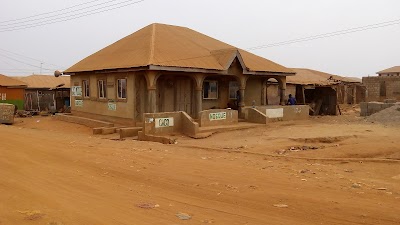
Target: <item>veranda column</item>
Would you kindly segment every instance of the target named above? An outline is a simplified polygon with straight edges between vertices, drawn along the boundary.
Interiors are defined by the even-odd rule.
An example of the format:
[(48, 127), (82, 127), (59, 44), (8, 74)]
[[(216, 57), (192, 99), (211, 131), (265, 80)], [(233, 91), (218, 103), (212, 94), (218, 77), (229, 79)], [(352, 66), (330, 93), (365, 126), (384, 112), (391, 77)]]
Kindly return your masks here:
[(199, 114), (201, 110), (202, 112), (202, 107), (203, 95), (202, 97), (203, 91), (203, 82), (205, 78), (205, 75), (203, 74), (197, 74), (194, 76), (195, 80), (195, 117), (198, 118), (199, 118)]
[(150, 113), (154, 113), (157, 111), (156, 102), (157, 104), (156, 98), (157, 80), (160, 75), (159, 74), (157, 71), (147, 71), (145, 75), (147, 83), (147, 96), (148, 112)]
[(196, 104), (196, 110), (195, 112), (196, 118), (199, 118), (199, 114), (201, 110), (202, 112), (202, 89), (200, 89), (196, 88), (195, 92)]
[(240, 118), (244, 118), (245, 117), (244, 113), (245, 101), (245, 92), (247, 79), (250, 77), (243, 75), (242, 74), (239, 78), (240, 83), (239, 92), (240, 96), (239, 97), (240, 101), (239, 102), (239, 116)]
[(150, 113), (155, 113), (157, 111), (156, 108), (156, 88), (152, 88), (148, 89), (148, 109)]
[(282, 105), (286, 105), (286, 77), (281, 77), (276, 79), (279, 81), (280, 91), (280, 104)]

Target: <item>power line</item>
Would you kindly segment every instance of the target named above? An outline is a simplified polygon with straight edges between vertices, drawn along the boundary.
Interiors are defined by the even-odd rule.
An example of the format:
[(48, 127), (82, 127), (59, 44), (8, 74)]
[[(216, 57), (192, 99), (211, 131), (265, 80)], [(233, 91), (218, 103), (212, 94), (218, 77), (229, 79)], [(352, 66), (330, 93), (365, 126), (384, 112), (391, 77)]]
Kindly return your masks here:
[(4, 21), (0, 21), (0, 24), (10, 22), (22, 20), (34, 17), (42, 16), (43, 15), (52, 14), (52, 13), (64, 11), (72, 8), (78, 7), (82, 5), (90, 4), (90, 3), (99, 1), (101, 0), (94, 0), (92, 1), (83, 3), (71, 6), (72, 7), (69, 7), (61, 9), (55, 11), (42, 13), (26, 17), (15, 19), (8, 20)]
[[(0, 22), (0, 26), (8, 26), (21, 24), (23, 24), (18, 26), (22, 26), (25, 22), (26, 23), (33, 21), (41, 20), (51, 18), (58, 17), (61, 15), (57, 14), (56, 15), (52, 15), (38, 18), (32, 19), (29, 18), (31, 17), (25, 17), (25, 19), (20, 19), (18, 20), (23, 20), (23, 21), (4, 24), (1, 24), (5, 22)], [(117, 1), (118, 0), (109, 0), (111, 1), (104, 2), (97, 4), (89, 6), (82, 8), (74, 10), (76, 11), (80, 11), (97, 6), (103, 5), (109, 3)], [(68, 9), (74, 7), (71, 7), (67, 8), (59, 10), (52, 12), (42, 13), (45, 14), (52, 14), (67, 10)], [(91, 1), (93, 2), (100, 1), (98, 0), (94, 0), (96, 1)], [(73, 13), (74, 11), (71, 12), (67, 12), (67, 14), (69, 13)], [(80, 4), (77, 6), (81, 5), (83, 4)], [(32, 17), (36, 17), (38, 16), (34, 16)], [(28, 25), (30, 24), (26, 24), (24, 25)], [(27, 21), (26, 19), (29, 19)]]
[(14, 58), (1, 54), (0, 55), (1, 56), (17, 62), (27, 65), (38, 68), (45, 70), (52, 71), (54, 71), (54, 69), (43, 68), (39, 66), (34, 65), (29, 63), (24, 62)]
[[(18, 25), (13, 27), (3, 28), (5, 29), (0, 30), (0, 32), (6, 32), (26, 29), (41, 26), (51, 24), (68, 21), (88, 16), (101, 13), (110, 11), (121, 8), (140, 3), (145, 1), (147, 0), (141, 0), (133, 2), (129, 2), (132, 1), (133, 0), (129, 0), (127, 1), (121, 2), (91, 10), (84, 12), (66, 16), (60, 18), (55, 20), (54, 19), (50, 19), (43, 21), (35, 23), (22, 25)], [(111, 6), (115, 6), (116, 7), (108, 8)], [(98, 11), (100, 10), (98, 9), (104, 9), (102, 10)], [(72, 18), (68, 18), (71, 17), (72, 15)]]
[[(374, 24), (358, 27), (332, 32), (301, 38), (291, 40), (264, 45), (247, 48), (246, 50), (250, 51), (259, 49), (279, 46), (286, 45), (294, 43), (308, 41), (325, 38), (352, 33), (359, 32), (367, 30), (375, 29), (400, 24), (400, 19), (396, 19), (398, 20), (393, 20)], [(207, 55), (197, 56), (166, 61), (158, 62), (159, 64), (164, 63), (170, 62), (174, 62), (186, 60), (202, 58), (210, 57), (210, 54)]]
[(396, 25), (400, 24), (400, 19), (396, 19), (398, 20), (393, 20), (364, 26), (356, 27), (348, 29), (332, 32), (316, 35), (300, 38), (290, 40), (281, 42), (274, 43), (252, 47), (247, 49), (251, 51), (266, 48), (279, 46), (286, 45), (301, 42), (309, 41), (313, 40), (326, 38), (336, 36), (352, 33), (353, 33), (379, 28)]
[(48, 65), (50, 65), (61, 68), (65, 68), (62, 66), (49, 63), (43, 62), (43, 60), (36, 59), (31, 57), (27, 56), (17, 53), (7, 50), (0, 48), (0, 51), (6, 52), (14, 55), (28, 59), (41, 63)]

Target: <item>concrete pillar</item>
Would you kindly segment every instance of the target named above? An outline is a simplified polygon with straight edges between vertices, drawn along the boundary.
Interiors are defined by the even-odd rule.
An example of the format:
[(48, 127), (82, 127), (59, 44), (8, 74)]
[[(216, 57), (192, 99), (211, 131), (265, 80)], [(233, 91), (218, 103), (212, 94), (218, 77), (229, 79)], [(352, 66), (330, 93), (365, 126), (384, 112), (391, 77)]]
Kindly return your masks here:
[(343, 97), (343, 104), (348, 104), (348, 97), (347, 90), (348, 92), (347, 88), (347, 84), (344, 84), (343, 89), (344, 90)]
[(286, 89), (281, 88), (280, 91), (280, 104), (282, 105), (286, 105)]
[(148, 104), (148, 112), (151, 113), (156, 113), (157, 109), (156, 111), (156, 89), (148, 89), (148, 102), (147, 100)]
[(156, 71), (147, 71), (145, 75), (147, 84), (147, 92), (148, 90), (147, 97), (147, 105), (148, 103), (147, 111), (150, 113), (154, 113), (157, 111), (156, 98), (157, 79), (159, 78), (160, 74)]
[(195, 110), (196, 110), (195, 112), (196, 118), (199, 118), (199, 112), (202, 111), (202, 89), (198, 90), (197, 88), (195, 91), (195, 102), (196, 100), (195, 104), (196, 104)]
[(203, 91), (203, 83), (206, 76), (204, 74), (200, 73), (197, 74), (196, 73), (194, 77), (195, 81), (195, 112), (194, 114), (196, 118), (199, 118), (199, 112), (202, 111)]
[(280, 89), (280, 104), (282, 105), (286, 105), (286, 77), (278, 77), (280, 78), (275, 78), (278, 80)]
[(353, 85), (353, 104), (357, 104), (356, 100), (357, 100), (356, 96), (357, 98), (357, 93), (356, 89), (357, 89), (356, 85)]
[(244, 113), (245, 101), (245, 91), (247, 80), (250, 77), (248, 76), (243, 75), (239, 76), (240, 85), (239, 90), (240, 98), (239, 107), (238, 112), (239, 110), (239, 116), (240, 118), (244, 118), (245, 117)]

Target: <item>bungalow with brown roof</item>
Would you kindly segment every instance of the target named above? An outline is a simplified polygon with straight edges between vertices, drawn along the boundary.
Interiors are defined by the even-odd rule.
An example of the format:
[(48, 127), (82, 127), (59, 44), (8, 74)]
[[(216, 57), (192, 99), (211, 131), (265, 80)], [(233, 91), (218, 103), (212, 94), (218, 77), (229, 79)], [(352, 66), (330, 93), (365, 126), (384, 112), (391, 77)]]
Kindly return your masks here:
[(198, 117), (198, 113), (203, 110), (215, 108), (237, 108), (242, 109), (247, 105), (266, 105), (265, 89), (267, 80), (273, 78), (279, 82), (280, 92), (280, 103), (285, 104), (286, 77), (296, 74), (291, 70), (271, 61), (187, 28), (183, 27), (161, 24), (151, 24), (85, 58), (68, 69), (63, 73), (71, 75), (71, 107), (74, 114), (103, 120), (133, 122), (143, 121), (143, 113), (183, 111), (194, 117)]
[(25, 89), (27, 85), (23, 82), (19, 80), (3, 75), (0, 74), (0, 103), (7, 103), (14, 104), (19, 109), (23, 109), (24, 105), (24, 89)]
[(395, 66), (390, 68), (377, 72), (378, 76), (373, 76), (363, 77), (362, 80), (363, 84), (367, 87), (367, 101), (384, 101), (385, 99), (389, 99), (400, 100), (400, 66)]
[(46, 110), (61, 111), (66, 107), (70, 107), (70, 77), (68, 76), (55, 77), (50, 75), (32, 75), (24, 77), (15, 77), (18, 79), (27, 84), (24, 94), (25, 103), (24, 108), (25, 110), (34, 111), (42, 111)]

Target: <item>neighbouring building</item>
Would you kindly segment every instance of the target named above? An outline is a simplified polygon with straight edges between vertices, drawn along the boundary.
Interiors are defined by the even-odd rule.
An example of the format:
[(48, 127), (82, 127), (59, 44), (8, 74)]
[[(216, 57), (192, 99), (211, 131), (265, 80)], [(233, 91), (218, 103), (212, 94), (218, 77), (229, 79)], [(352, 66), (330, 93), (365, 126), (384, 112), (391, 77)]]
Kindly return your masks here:
[[(291, 94), (296, 97), (298, 104), (308, 104), (311, 108), (311, 115), (334, 115), (338, 114), (338, 104), (356, 104), (365, 101), (366, 89), (362, 84), (360, 78), (345, 77), (310, 69), (298, 68), (291, 68), (292, 71), (296, 72), (295, 76), (287, 77), (286, 94)], [(270, 81), (267, 86), (267, 104), (277, 104), (279, 88), (276, 82)]]
[(124, 122), (128, 123), (143, 122), (143, 113), (184, 111), (193, 117), (198, 117), (200, 111), (215, 108), (237, 108), (241, 111), (245, 106), (260, 105), (265, 105), (267, 97), (265, 92), (268, 80), (272, 78), (278, 81), (279, 87), (279, 103), (284, 104), (286, 100), (286, 77), (295, 74), (292, 70), (273, 62), (185, 27), (160, 24), (151, 24), (87, 57), (66, 70), (64, 74), (71, 75), (71, 104), (72, 112), (77, 115), (116, 122)]
[(27, 85), (23, 82), (17, 79), (16, 79), (3, 75), (0, 74), (0, 103), (7, 103), (14, 104), (19, 109), (23, 109), (24, 105), (24, 89), (25, 89)]
[(32, 75), (24, 77), (17, 77), (20, 81), (25, 82), (27, 86), (24, 93), (24, 109), (30, 111), (41, 111), (54, 110), (61, 111), (65, 106), (68, 107), (70, 106), (70, 77), (68, 76), (55, 77), (51, 75)]
[(391, 99), (400, 100), (400, 66), (396, 66), (377, 72), (378, 76), (373, 76), (363, 77), (362, 80), (363, 84), (367, 87), (367, 96), (366, 100), (369, 102), (374, 101), (383, 101), (386, 99)]

